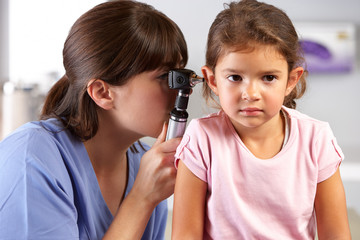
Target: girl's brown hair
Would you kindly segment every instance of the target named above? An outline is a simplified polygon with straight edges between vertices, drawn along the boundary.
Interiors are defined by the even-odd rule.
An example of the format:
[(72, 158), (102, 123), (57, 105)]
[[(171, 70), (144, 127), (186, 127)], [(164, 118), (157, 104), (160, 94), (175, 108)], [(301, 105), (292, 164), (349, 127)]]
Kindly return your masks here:
[(46, 119), (54, 117), (60, 120), (68, 130), (84, 141), (89, 139), (95, 135), (98, 129), (98, 118), (95, 104), (86, 91), (89, 81), (93, 79), (101, 79), (110, 84), (119, 86), (124, 84), (132, 77), (140, 73), (157, 69), (163, 67), (167, 69), (185, 66), (188, 58), (186, 42), (182, 33), (178, 26), (166, 16), (149, 5), (139, 2), (118, 0), (104, 3), (98, 5), (81, 16), (73, 25), (64, 44), (63, 55), (63, 64), (67, 73), (50, 89), (42, 110), (41, 119)]
[[(304, 65), (304, 63), (297, 33), (291, 21), (285, 12), (271, 5), (258, 2), (255, 0), (243, 0), (239, 2), (232, 2), (227, 5), (227, 8), (218, 14), (211, 27), (208, 34), (208, 38), (206, 56), (206, 65), (214, 71), (219, 57), (230, 51), (252, 50), (258, 45), (273, 45), (281, 55), (285, 57), (288, 64), (288, 70), (289, 72), (296, 67)], [(295, 99), (300, 98), (304, 93), (306, 89), (305, 73), (303, 75), (294, 89), (284, 100), (284, 105), (291, 108), (295, 108), (296, 104)], [(215, 97), (210, 88), (204, 83), (203, 94), (207, 100), (213, 99), (216, 103)]]

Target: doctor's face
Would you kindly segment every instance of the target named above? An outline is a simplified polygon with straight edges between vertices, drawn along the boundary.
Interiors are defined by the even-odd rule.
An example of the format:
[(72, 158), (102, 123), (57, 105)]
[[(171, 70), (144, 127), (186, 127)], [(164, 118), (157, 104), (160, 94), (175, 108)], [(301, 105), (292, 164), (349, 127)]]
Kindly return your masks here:
[(146, 136), (154, 137), (158, 137), (165, 121), (168, 121), (170, 112), (174, 106), (177, 91), (169, 89), (168, 82), (168, 71), (157, 69), (157, 70), (140, 73), (132, 78), (124, 85), (115, 87), (116, 98), (115, 105), (115, 109), (117, 110), (116, 117), (121, 127), (128, 132), (139, 138)]

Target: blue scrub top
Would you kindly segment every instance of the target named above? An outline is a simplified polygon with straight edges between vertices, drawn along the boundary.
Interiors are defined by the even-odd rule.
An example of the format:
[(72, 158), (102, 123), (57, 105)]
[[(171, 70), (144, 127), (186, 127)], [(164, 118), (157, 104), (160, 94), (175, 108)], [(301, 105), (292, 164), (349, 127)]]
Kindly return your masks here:
[[(113, 220), (113, 217), (102, 196), (93, 167), (83, 143), (76, 138), (67, 131), (63, 131), (60, 122), (54, 118), (49, 120), (27, 123), (18, 129), (0, 143), (0, 239), (67, 239), (101, 239)], [(167, 204), (164, 200), (154, 210), (143, 235), (142, 239), (164, 239), (167, 215)], [(141, 158), (145, 151), (137, 144), (138, 153), (127, 152), (129, 172), (128, 183), (126, 190), (126, 196), (133, 186), (139, 167)]]

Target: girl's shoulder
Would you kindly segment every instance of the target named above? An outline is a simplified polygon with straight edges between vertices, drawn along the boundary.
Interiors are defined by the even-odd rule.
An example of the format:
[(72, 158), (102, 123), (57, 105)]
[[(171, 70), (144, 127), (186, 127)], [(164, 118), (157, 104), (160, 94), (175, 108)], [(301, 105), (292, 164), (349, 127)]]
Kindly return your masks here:
[(211, 127), (216, 126), (218, 126), (225, 122), (227, 117), (225, 113), (222, 110), (220, 111), (208, 114), (207, 116), (202, 117), (191, 120), (190, 124), (194, 124), (199, 125)]
[(186, 130), (185, 135), (191, 135), (192, 137), (196, 136), (199, 138), (205, 139), (205, 138), (213, 140), (215, 139), (219, 139), (224, 136), (228, 136), (233, 131), (233, 127), (231, 125), (230, 121), (227, 116), (223, 111), (218, 111), (220, 112), (212, 113), (204, 117), (193, 119), (190, 123)]
[(299, 125), (306, 126), (320, 127), (321, 126), (327, 126), (329, 125), (328, 122), (320, 120), (299, 111), (295, 109), (288, 108), (283, 106), (282, 110), (284, 110), (287, 115), (291, 120), (291, 122), (295, 123)]
[[(294, 141), (295, 138), (297, 142), (301, 139), (304, 141), (311, 141), (312, 143), (316, 143), (320, 146), (320, 143), (324, 143), (333, 141), (334, 143), (336, 140), (334, 134), (328, 122), (316, 119), (298, 111), (293, 109), (283, 108), (289, 116), (290, 122), (290, 136), (289, 142)], [(300, 139), (299, 136), (302, 136)]]

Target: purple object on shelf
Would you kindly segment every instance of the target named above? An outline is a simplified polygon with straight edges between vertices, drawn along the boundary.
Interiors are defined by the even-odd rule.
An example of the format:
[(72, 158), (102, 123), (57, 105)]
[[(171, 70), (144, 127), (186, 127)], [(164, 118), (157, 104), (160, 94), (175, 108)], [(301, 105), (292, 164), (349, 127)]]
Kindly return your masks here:
[(332, 55), (330, 51), (323, 45), (319, 43), (313, 41), (307, 40), (302, 40), (301, 39), (300, 44), (305, 54), (313, 55), (322, 59), (327, 59), (327, 60), (332, 58)]

